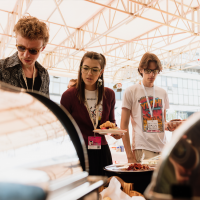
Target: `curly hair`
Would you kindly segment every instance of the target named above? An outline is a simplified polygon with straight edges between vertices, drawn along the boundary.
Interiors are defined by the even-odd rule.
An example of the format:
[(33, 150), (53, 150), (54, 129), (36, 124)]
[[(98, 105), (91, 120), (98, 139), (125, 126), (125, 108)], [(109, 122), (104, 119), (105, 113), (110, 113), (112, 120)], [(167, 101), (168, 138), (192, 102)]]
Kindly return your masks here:
[(77, 81), (77, 79), (70, 79), (69, 83), (70, 82), (72, 82), (76, 83)]
[(148, 53), (148, 52), (144, 54), (140, 61), (138, 69), (139, 74), (143, 77), (142, 72), (141, 74), (140, 70), (145, 69), (147, 69), (149, 65), (150, 62), (155, 62), (157, 66), (157, 70), (158, 68), (159, 72), (162, 71), (162, 67), (161, 63), (159, 59), (155, 54), (151, 53)]
[(70, 87), (75, 87), (77, 84), (77, 79), (72, 79), (68, 82), (72, 82), (74, 84)]
[(49, 40), (49, 30), (47, 26), (44, 22), (39, 21), (36, 17), (28, 16), (24, 16), (24, 17), (20, 19), (14, 27), (14, 32), (17, 34), (15, 35), (19, 34), (23, 37), (32, 40), (38, 40), (42, 39), (45, 47)]

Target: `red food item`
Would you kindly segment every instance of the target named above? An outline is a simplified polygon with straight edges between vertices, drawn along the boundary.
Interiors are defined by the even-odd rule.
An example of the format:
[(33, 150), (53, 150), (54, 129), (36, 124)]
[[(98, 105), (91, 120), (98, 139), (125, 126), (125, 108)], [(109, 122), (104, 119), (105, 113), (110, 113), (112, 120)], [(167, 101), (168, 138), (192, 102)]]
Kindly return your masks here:
[(131, 163), (127, 169), (128, 170), (135, 170), (133, 171), (142, 170), (148, 170), (149, 168), (149, 166), (147, 165), (136, 163), (132, 164)]
[(104, 127), (103, 127), (100, 129), (108, 129)]

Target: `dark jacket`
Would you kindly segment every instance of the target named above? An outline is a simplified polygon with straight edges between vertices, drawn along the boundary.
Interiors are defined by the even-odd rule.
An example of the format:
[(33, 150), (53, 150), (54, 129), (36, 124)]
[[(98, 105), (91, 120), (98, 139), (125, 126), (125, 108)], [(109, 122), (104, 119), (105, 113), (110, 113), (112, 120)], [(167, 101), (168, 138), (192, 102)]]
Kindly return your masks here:
[[(0, 81), (7, 83), (14, 86), (27, 89), (22, 77), (22, 64), (18, 56), (18, 51), (11, 56), (12, 57), (8, 57), (5, 59), (1, 59), (0, 62)], [(46, 69), (42, 66), (36, 61), (35, 63), (35, 67), (38, 69), (38, 73), (41, 79), (41, 86), (39, 92), (43, 93), (49, 96), (49, 75)]]
[[(88, 145), (88, 136), (94, 136), (93, 130), (94, 130), (88, 111), (84, 104), (80, 102), (77, 96), (77, 88), (73, 87), (64, 92), (61, 98), (61, 99), (60, 103), (65, 107), (72, 116), (81, 130), (86, 146)], [(111, 122), (115, 123), (115, 117), (114, 113), (115, 105), (115, 94), (113, 90), (105, 87), (105, 95), (103, 98), (103, 109), (101, 121), (99, 125), (107, 121), (111, 121)], [(102, 145), (106, 145), (108, 143), (107, 142), (104, 135), (95, 134), (101, 137)]]

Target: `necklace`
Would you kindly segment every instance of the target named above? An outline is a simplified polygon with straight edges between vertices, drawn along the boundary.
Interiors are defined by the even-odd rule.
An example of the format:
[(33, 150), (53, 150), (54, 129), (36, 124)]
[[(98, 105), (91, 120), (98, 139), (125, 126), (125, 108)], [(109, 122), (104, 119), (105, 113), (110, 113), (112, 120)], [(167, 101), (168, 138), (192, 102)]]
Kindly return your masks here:
[[(26, 78), (23, 68), (22, 69), (22, 75), (26, 85), (28, 91), (28, 89), (27, 78)], [(33, 73), (33, 77), (32, 90), (33, 92), (33, 88), (35, 79), (35, 64), (34, 66)]]

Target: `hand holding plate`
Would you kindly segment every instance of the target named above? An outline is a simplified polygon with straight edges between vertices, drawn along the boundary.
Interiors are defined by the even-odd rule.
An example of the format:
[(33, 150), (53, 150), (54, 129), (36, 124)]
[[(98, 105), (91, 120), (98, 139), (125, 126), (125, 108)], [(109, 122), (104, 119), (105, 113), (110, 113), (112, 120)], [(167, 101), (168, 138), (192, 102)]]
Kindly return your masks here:
[(122, 138), (122, 134), (120, 135), (115, 135), (114, 133), (110, 135), (117, 140)]

